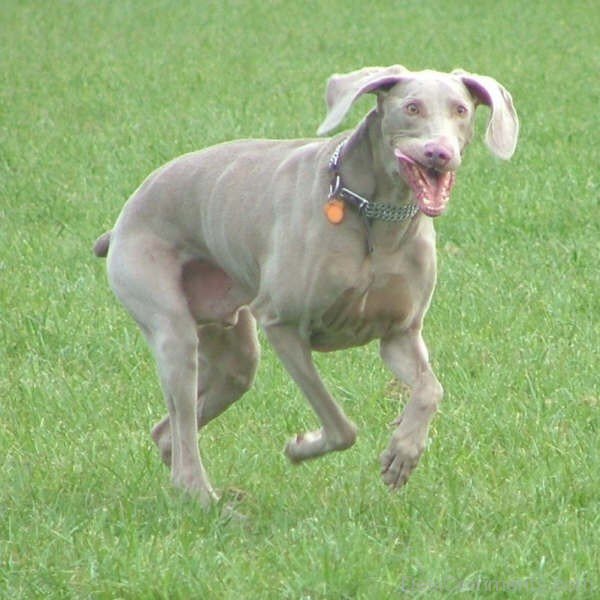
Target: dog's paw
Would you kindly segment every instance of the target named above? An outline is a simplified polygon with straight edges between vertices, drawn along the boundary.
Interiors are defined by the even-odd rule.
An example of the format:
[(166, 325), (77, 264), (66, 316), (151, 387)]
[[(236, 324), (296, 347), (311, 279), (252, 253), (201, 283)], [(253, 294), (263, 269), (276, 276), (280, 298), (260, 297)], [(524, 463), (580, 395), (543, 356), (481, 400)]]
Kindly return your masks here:
[(417, 465), (425, 447), (425, 440), (416, 441), (412, 439), (405, 439), (397, 440), (392, 438), (389, 446), (380, 458), (381, 464), (381, 473), (384, 483), (389, 486), (392, 490), (398, 489), (404, 485)]
[(357, 428), (353, 423), (347, 422), (344, 430), (335, 436), (327, 436), (323, 429), (300, 434), (288, 441), (284, 450), (287, 457), (292, 463), (296, 463), (321, 456), (329, 452), (345, 450), (354, 444), (357, 434)]
[(307, 432), (302, 434), (298, 434), (287, 442), (284, 451), (288, 459), (293, 463), (298, 463), (308, 459), (315, 458), (324, 454), (328, 451), (327, 441), (322, 430)]
[(151, 431), (151, 436), (159, 451), (161, 460), (170, 469), (172, 460), (171, 438), (169, 429), (166, 429), (159, 424)]
[(224, 522), (230, 522), (239, 525), (245, 525), (249, 524), (249, 520), (247, 516), (243, 513), (237, 510), (237, 504), (232, 502), (227, 502), (221, 506), (221, 502), (219, 505), (215, 505), (220, 509), (219, 518)]

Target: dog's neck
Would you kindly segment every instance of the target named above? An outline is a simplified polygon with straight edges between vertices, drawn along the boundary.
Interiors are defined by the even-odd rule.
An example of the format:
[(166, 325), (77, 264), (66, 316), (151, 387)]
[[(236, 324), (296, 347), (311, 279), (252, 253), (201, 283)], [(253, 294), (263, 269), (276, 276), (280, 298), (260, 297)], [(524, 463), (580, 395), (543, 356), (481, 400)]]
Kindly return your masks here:
[(355, 192), (373, 202), (383, 202), (403, 206), (411, 203), (410, 189), (395, 171), (391, 173), (386, 168), (384, 154), (385, 150), (381, 132), (381, 116), (374, 108), (363, 120), (351, 134), (344, 147), (340, 171), (344, 184)]
[[(351, 134), (344, 146), (341, 159), (340, 172), (344, 185), (365, 198), (371, 203), (382, 203), (405, 207), (413, 204), (410, 188), (385, 159), (385, 149), (381, 131), (381, 116), (373, 109)], [(366, 223), (366, 230), (368, 254), (374, 260), (379, 256), (396, 252), (419, 227), (424, 215), (418, 212), (416, 216), (399, 222), (387, 222), (376, 220)]]

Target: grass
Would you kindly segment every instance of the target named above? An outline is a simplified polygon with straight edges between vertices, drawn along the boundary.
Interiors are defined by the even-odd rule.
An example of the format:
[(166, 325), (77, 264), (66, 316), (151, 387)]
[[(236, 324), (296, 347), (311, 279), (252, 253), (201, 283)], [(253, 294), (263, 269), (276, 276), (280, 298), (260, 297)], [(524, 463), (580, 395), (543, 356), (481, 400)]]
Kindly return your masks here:
[[(375, 2), (350, 7), (347, 3), (131, 0), (121, 2), (4, 0), (0, 12), (0, 598), (39, 598), (595, 598), (599, 597), (599, 389), (598, 368), (600, 253), (597, 126), (600, 14), (598, 3), (487, 1), (475, 3)], [(355, 448), (294, 469), (280, 453), (285, 437), (314, 424), (313, 415), (266, 346), (256, 386), (241, 403), (206, 429), (201, 446), (213, 481), (230, 497), (241, 487), (249, 523), (242, 527), (207, 513), (171, 488), (147, 433), (164, 412), (152, 361), (134, 325), (108, 291), (102, 263), (91, 256), (91, 242), (113, 222), (125, 199), (154, 167), (183, 152), (231, 138), (312, 136), (323, 115), (323, 84), (329, 73), (397, 61), (411, 68), (464, 69), (495, 76), (512, 91), (524, 126), (519, 149), (511, 163), (498, 164), (480, 142), (483, 120), (460, 175), (449, 215), (437, 221), (440, 269), (439, 286), (425, 327), (433, 362), (447, 392), (426, 454), (406, 489), (393, 497), (379, 481), (377, 460), (403, 397), (379, 361), (376, 346), (316, 358), (326, 381), (361, 429)], [(353, 113), (354, 122), (369, 105), (365, 99)]]

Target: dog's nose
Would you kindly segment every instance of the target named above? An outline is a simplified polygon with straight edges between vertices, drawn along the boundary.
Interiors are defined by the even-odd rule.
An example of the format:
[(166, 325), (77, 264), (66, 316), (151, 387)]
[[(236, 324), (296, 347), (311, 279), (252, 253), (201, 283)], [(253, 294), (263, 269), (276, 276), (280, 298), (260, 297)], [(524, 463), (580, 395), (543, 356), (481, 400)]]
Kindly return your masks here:
[(453, 155), (451, 150), (445, 146), (436, 142), (427, 142), (424, 147), (424, 155), (432, 167), (445, 167), (451, 159)]

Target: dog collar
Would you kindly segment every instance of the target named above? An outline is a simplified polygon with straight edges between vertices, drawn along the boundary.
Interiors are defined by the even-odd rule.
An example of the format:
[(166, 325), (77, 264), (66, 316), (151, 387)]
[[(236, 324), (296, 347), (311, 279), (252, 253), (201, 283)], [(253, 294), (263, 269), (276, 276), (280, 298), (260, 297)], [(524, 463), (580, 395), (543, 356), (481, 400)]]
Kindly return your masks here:
[(359, 214), (369, 221), (376, 220), (387, 222), (401, 222), (412, 218), (419, 212), (419, 208), (416, 204), (412, 203), (403, 206), (399, 206), (391, 204), (370, 202), (369, 200), (345, 187), (342, 182), (340, 171), (342, 152), (347, 140), (343, 140), (336, 148), (329, 161), (329, 169), (332, 175), (328, 197), (330, 201), (341, 200), (352, 206), (358, 210)]

